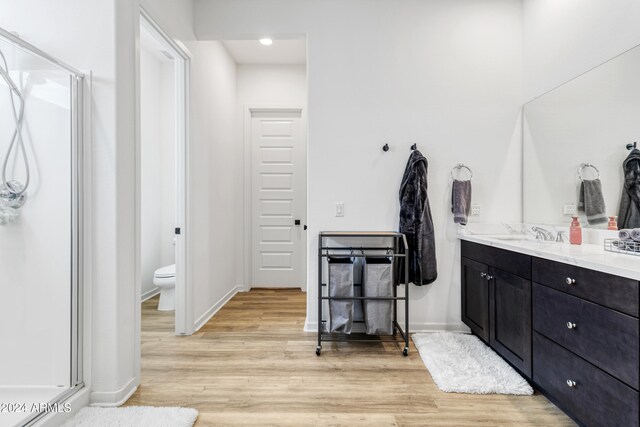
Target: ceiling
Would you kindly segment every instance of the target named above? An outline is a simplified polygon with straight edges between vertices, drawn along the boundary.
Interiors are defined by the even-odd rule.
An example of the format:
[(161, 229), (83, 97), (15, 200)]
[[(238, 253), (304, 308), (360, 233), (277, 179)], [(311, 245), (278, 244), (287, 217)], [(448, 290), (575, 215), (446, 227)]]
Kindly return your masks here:
[(258, 40), (230, 40), (222, 41), (237, 64), (276, 64), (283, 65), (306, 64), (306, 40), (302, 39), (284, 40), (273, 39), (273, 45), (267, 46), (260, 44)]

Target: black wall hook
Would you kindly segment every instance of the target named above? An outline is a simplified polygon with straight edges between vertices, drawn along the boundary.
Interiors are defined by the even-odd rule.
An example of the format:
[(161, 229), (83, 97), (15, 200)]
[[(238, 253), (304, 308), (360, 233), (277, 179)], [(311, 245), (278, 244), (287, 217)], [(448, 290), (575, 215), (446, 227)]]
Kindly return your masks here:
[(389, 147), (388, 143), (385, 143), (385, 144), (382, 148), (384, 152), (385, 152), (389, 151)]
[(631, 150), (637, 148), (637, 142), (633, 142), (631, 145), (631, 143), (626, 145), (627, 150)]
[(414, 143), (410, 148), (412, 149), (410, 150), (416, 150), (417, 148), (417, 144)]

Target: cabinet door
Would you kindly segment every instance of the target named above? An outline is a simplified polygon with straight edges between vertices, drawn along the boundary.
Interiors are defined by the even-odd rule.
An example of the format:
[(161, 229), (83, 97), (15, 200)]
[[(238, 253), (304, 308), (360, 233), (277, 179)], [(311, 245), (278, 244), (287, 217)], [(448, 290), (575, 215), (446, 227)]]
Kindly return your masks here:
[(473, 261), (466, 258), (462, 258), (461, 269), (461, 282), (462, 320), (472, 331), (476, 335), (486, 342), (489, 342), (489, 293), (487, 276), (488, 272), (488, 267), (484, 264)]
[(489, 300), (490, 334), (490, 346), (524, 374), (527, 378), (531, 378), (532, 361), (531, 308), (531, 281), (494, 268), (489, 268)]

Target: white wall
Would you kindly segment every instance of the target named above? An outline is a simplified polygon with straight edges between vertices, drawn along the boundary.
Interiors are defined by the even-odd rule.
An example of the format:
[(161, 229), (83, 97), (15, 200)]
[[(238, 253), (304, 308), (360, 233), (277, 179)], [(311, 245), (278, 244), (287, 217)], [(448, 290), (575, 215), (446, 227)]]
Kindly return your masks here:
[(633, 0), (612, 0), (608, 1), (596, 0), (523, 0), (523, 30), (525, 99), (531, 99), (583, 73), (640, 43), (640, 28), (637, 24), (640, 19), (640, 2)]
[[(398, 189), (411, 144), (415, 142), (430, 161), (429, 190), (436, 230), (440, 279), (429, 287), (412, 288), (411, 319), (416, 329), (461, 328), (460, 309), (459, 246), (450, 211), (450, 168), (458, 162), (466, 162), (474, 171), (474, 201), (482, 204), (484, 221), (519, 221), (521, 217), (520, 177), (521, 33), (521, 3), (509, 0), (412, 0), (400, 2), (385, 0), (318, 1), (306, 0), (196, 0), (196, 33), (202, 39), (233, 39), (302, 34), (308, 36), (308, 192), (309, 255), (308, 284), (314, 285), (317, 275), (315, 255), (318, 231), (336, 229), (349, 230), (398, 229)], [(316, 321), (316, 286), (308, 287), (308, 326)], [(342, 219), (334, 216), (336, 202), (345, 202), (346, 215)], [(380, 148), (388, 141), (392, 149), (385, 154)]]
[(143, 298), (158, 289), (153, 283), (153, 275), (156, 269), (175, 263), (175, 254), (173, 242), (175, 218), (176, 195), (175, 182), (175, 108), (174, 93), (175, 89), (173, 61), (159, 58), (159, 53), (150, 51), (151, 47), (140, 49), (141, 89), (141, 261), (141, 290)]
[(251, 206), (251, 147), (245, 144), (244, 136), (245, 126), (244, 122), (247, 109), (251, 106), (301, 106), (306, 111), (307, 104), (306, 97), (307, 88), (306, 65), (237, 65), (237, 74), (236, 107), (237, 114), (236, 137), (236, 150), (235, 154), (237, 183), (236, 188), (237, 194), (235, 212), (244, 212), (244, 220), (236, 222), (236, 233), (240, 238), (236, 250), (237, 270), (236, 281), (246, 289), (251, 279), (251, 273), (249, 259), (251, 252), (251, 236), (249, 232), (252, 226), (250, 208), (245, 211), (244, 206)]
[(191, 200), (188, 212), (192, 239), (189, 246), (189, 254), (194, 310), (193, 323), (198, 327), (236, 290), (236, 262), (234, 258), (237, 238), (235, 233), (236, 215), (233, 208), (236, 200), (237, 171), (233, 160), (236, 156), (235, 137), (236, 65), (220, 41), (206, 42), (193, 42), (186, 44), (193, 55), (191, 75), (191, 136), (192, 140), (189, 156), (189, 181), (191, 185)]

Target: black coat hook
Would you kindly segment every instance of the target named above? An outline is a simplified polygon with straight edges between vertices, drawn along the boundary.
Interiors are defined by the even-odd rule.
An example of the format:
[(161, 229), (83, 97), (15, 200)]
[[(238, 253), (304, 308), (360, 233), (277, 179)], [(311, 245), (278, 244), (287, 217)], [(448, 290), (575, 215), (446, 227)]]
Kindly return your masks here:
[(412, 149), (410, 150), (416, 150), (417, 148), (417, 144), (414, 143), (410, 148)]
[(389, 147), (388, 143), (385, 143), (385, 144), (382, 148), (384, 152), (385, 152), (389, 151)]
[(627, 150), (631, 150), (637, 148), (637, 142), (633, 142), (631, 145), (631, 143), (626, 145)]

